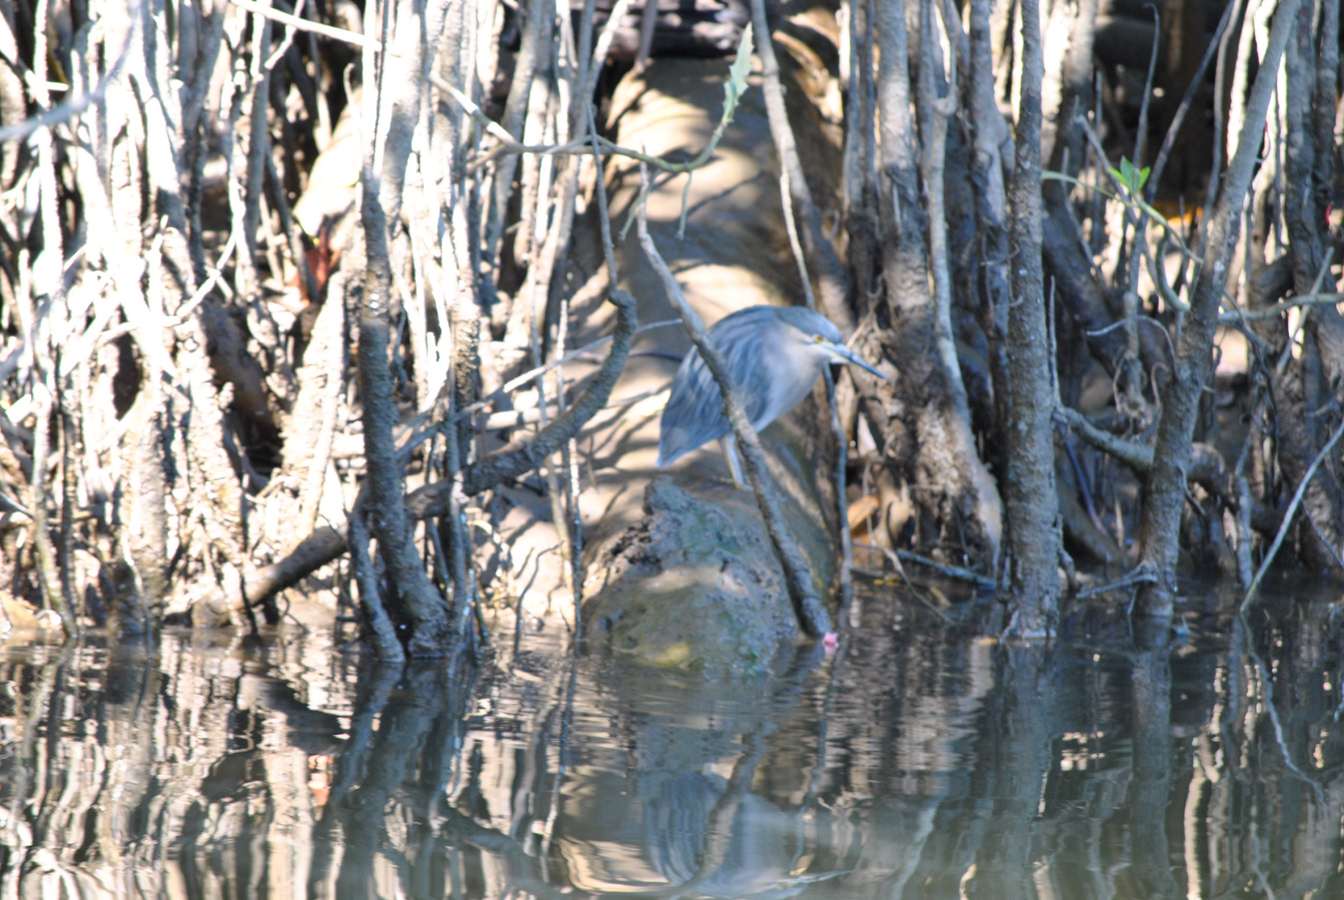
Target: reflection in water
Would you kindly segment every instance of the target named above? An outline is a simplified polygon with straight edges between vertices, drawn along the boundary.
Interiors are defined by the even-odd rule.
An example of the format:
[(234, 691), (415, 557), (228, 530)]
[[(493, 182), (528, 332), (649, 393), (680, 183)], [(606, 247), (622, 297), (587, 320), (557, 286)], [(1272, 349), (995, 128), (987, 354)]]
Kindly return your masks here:
[(1089, 635), (1046, 647), (997, 646), (874, 598), (835, 657), (805, 648), (777, 678), (708, 685), (691, 676), (639, 673), (595, 650), (577, 662), (542, 646), (473, 677), (428, 664), (394, 672), (334, 649), (321, 638), (278, 635), (261, 644), (214, 645), (170, 634), (153, 656), (133, 646), (12, 647), (0, 651), (0, 896), (549, 896), (561, 893), (731, 897), (1099, 897), (1344, 896), (1340, 827), (1344, 811), (1340, 627), (1327, 601), (1297, 601), (1251, 624), (1207, 622), (1183, 645)]

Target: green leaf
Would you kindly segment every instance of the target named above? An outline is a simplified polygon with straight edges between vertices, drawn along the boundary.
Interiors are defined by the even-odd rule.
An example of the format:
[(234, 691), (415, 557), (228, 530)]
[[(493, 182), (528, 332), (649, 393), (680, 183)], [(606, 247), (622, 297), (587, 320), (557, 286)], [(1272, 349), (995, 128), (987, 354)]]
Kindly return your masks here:
[(736, 56), (729, 70), (729, 76), (724, 86), (725, 96), (723, 119), (731, 120), (739, 99), (748, 90), (748, 79), (751, 70), (753, 50), (751, 25), (749, 24), (744, 28), (738, 47)]
[(1137, 168), (1128, 158), (1121, 158), (1119, 169), (1111, 166), (1109, 170), (1111, 176), (1124, 192), (1133, 195), (1140, 194), (1150, 175), (1150, 167)]

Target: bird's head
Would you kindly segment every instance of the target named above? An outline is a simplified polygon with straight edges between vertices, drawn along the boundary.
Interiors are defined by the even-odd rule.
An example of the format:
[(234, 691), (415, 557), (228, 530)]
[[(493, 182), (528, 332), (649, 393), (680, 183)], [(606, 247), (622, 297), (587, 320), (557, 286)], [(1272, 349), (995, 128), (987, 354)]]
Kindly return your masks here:
[(801, 307), (774, 308), (774, 313), (789, 324), (796, 332), (795, 337), (812, 358), (827, 363), (835, 363), (855, 365), (881, 379), (889, 380), (888, 376), (862, 358), (845, 344), (837, 327), (828, 318), (813, 310)]
[(856, 353), (840, 342), (830, 340), (820, 335), (815, 335), (813, 339), (814, 344), (825, 354), (829, 361), (837, 363), (855, 365), (883, 380), (890, 380), (887, 375), (863, 359)]

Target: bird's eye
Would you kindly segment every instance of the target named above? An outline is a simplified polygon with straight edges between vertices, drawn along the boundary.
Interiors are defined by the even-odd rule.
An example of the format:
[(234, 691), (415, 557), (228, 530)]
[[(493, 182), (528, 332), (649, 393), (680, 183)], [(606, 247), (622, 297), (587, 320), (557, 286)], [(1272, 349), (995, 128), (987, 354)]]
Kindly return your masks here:
[(824, 339), (822, 335), (817, 334), (812, 337), (813, 343), (822, 343)]

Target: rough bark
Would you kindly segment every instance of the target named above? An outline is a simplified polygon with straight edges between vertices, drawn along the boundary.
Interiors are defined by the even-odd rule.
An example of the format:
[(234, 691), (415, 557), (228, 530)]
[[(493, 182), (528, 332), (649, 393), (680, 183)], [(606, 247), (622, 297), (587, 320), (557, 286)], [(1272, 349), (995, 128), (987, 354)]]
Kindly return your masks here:
[(1051, 340), (1047, 329), (1041, 253), (1041, 84), (1042, 70), (1039, 2), (1021, 0), (1022, 76), (1015, 141), (1016, 156), (1009, 194), (1013, 299), (1008, 308), (1006, 341), (1007, 375), (1005, 488), (1004, 492), (1011, 591), (1016, 613), (1016, 629), (1025, 636), (1048, 633), (1058, 613), (1060, 540), (1056, 499), (1052, 424), (1055, 390), (1052, 381)]
[[(1011, 135), (995, 100), (990, 25), (990, 0), (975, 0), (970, 9), (971, 64), (969, 81), (966, 86), (974, 144), (972, 172), (979, 246), (983, 261), (980, 279), (981, 307), (980, 319), (989, 343), (989, 365), (994, 387), (996, 436), (1001, 437), (1003, 425), (1006, 421), (1007, 365), (1005, 353), (1006, 317), (1011, 298), (1007, 223), (1008, 219), (1004, 154), (1011, 152)], [(993, 455), (992, 462), (1002, 470), (1002, 452)], [(1004, 445), (1001, 440), (993, 443), (1001, 449)]]
[[(443, 655), (451, 651), (454, 632), (447, 602), (428, 578), (425, 565), (413, 543), (412, 524), (404, 503), (402, 463), (392, 431), (398, 420), (393, 375), (389, 364), (393, 314), (392, 273), (388, 240), (388, 209), (399, 210), (405, 169), (418, 112), (418, 94), (406, 87), (426, 77), (433, 61), (431, 51), (438, 29), (431, 27), (422, 40), (419, 21), (414, 18), (398, 21), (396, 42), (402, 53), (383, 57), (378, 90), (365, 92), (367, 121), (375, 123), (368, 140), (362, 177), (361, 220), (366, 253), (364, 281), (358, 316), (358, 363), (368, 481), (367, 505), (394, 596), (390, 611), (413, 656)], [(365, 49), (365, 72), (374, 72), (373, 54)], [(433, 21), (441, 27), (444, 18), (442, 9)], [(392, 16), (391, 8), (384, 8), (383, 16)]]
[[(933, 347), (937, 328), (935, 304), (931, 296), (926, 214), (920, 188), (916, 123), (911, 121), (912, 94), (907, 63), (910, 48), (902, 5), (889, 1), (876, 3), (880, 171), (878, 177), (879, 260), (889, 326), (882, 339), (891, 358), (901, 361), (901, 379), (893, 388), (879, 388), (891, 413), (883, 437), (885, 462), (895, 474), (882, 475), (882, 479), (897, 479), (889, 487), (883, 513), (888, 541), (901, 544), (911, 523), (922, 539), (959, 524), (969, 556), (991, 566), (997, 557), (1001, 536), (1001, 507), (998, 492), (976, 449), (967, 419), (959, 414)], [(911, 508), (904, 499), (906, 486), (919, 484), (919, 498)]]
[[(1326, 168), (1318, 162), (1333, 155), (1332, 139), (1322, 144), (1313, 106), (1323, 104), (1334, 107), (1334, 88), (1329, 79), (1321, 84), (1312, 26), (1313, 8), (1305, 4), (1299, 11), (1294, 35), (1286, 52), (1286, 121), (1287, 127), (1285, 176), (1288, 184), (1304, 186), (1283, 191), (1283, 212), (1290, 238), (1289, 250), (1295, 293), (1307, 296), (1319, 290), (1324, 253), (1323, 225), (1329, 200)], [(1299, 365), (1274, 373), (1273, 381), (1280, 408), (1292, 411), (1279, 420), (1280, 455), (1285, 476), (1292, 485), (1300, 482), (1332, 429), (1331, 388), (1344, 366), (1330, 337), (1344, 332), (1344, 319), (1333, 304), (1303, 310), (1307, 340), (1303, 342)], [(1344, 542), (1344, 493), (1337, 459), (1326, 461), (1327, 477), (1313, 478), (1304, 496), (1300, 546), (1303, 559), (1316, 570), (1333, 569)], [(1326, 14), (1320, 41), (1337, 41), (1337, 4), (1328, 4), (1334, 11)]]

